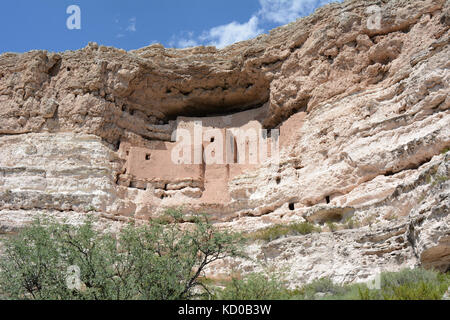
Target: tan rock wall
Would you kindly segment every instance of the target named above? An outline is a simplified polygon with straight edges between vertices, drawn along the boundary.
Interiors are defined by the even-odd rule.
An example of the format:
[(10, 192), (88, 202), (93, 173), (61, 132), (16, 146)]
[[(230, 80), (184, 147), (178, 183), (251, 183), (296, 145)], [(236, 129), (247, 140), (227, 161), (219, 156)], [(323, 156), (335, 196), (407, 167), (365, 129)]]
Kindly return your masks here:
[[(272, 243), (254, 243), (247, 248), (257, 260), (288, 268), (289, 280), (304, 281), (328, 275), (339, 281), (362, 280), (377, 269), (392, 270), (417, 264), (446, 270), (449, 266), (449, 196), (448, 171), (450, 139), (450, 68), (449, 0), (408, 0), (374, 1), (349, 0), (324, 6), (311, 15), (252, 40), (235, 44), (222, 50), (206, 47), (177, 50), (155, 45), (130, 52), (91, 44), (79, 51), (60, 53), (37, 51), (21, 54), (5, 53), (0, 56), (0, 230), (16, 229), (31, 217), (45, 212), (94, 213), (118, 220), (139, 219), (147, 220), (160, 214), (168, 207), (182, 207), (185, 213), (207, 212), (216, 226), (249, 232), (276, 224), (308, 221), (323, 229), (323, 233), (277, 240)], [(210, 165), (176, 166), (169, 160), (173, 133), (176, 128), (191, 128), (194, 120), (201, 120), (206, 128), (247, 128), (280, 129), (281, 163)], [(226, 274), (233, 266), (245, 271), (260, 270), (261, 264), (236, 260), (215, 266), (213, 273)], [(382, 13), (380, 28), (368, 28), (369, 15), (366, 11), (370, 5), (379, 5)], [(326, 223), (333, 221), (341, 231), (330, 233)], [(202, 153), (213, 142), (201, 142)], [(350, 218), (355, 228), (348, 230)]]

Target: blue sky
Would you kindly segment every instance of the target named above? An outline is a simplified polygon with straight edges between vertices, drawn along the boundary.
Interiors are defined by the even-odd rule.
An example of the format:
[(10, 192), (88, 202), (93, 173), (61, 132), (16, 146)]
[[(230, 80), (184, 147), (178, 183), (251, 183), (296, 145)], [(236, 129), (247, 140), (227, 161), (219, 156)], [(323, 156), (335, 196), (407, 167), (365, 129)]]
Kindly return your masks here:
[[(166, 47), (175, 47), (179, 48), (200, 45), (214, 45), (221, 47), (265, 33), (273, 28), (293, 21), (297, 18), (312, 13), (317, 7), (333, 1), (326, 0), (152, 0), (3, 0), (0, 15), (0, 52), (24, 52), (35, 49), (55, 51), (75, 50), (86, 46), (88, 42), (93, 41), (105, 46), (113, 46), (127, 50), (136, 49), (155, 43), (161, 43)], [(70, 15), (65, 12), (70, 5), (77, 5), (81, 11), (81, 29), (69, 30), (65, 24)]]

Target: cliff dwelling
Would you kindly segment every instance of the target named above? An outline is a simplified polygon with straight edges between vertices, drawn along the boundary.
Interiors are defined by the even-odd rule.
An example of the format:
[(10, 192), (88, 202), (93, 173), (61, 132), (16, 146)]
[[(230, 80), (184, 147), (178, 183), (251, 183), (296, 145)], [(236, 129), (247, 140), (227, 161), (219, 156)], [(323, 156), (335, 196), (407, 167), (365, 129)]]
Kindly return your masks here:
[[(173, 130), (171, 141), (151, 141), (147, 146), (139, 146), (129, 142), (121, 142), (119, 152), (124, 161), (122, 173), (119, 177), (118, 184), (126, 187), (146, 190), (149, 203), (165, 201), (169, 206), (172, 198), (185, 197), (189, 198), (190, 203), (226, 205), (233, 200), (228, 189), (228, 185), (231, 180), (249, 170), (253, 170), (259, 166), (265, 161), (273, 161), (282, 147), (287, 145), (292, 136), (293, 130), (298, 128), (302, 123), (305, 113), (297, 114), (277, 128), (269, 131), (264, 129), (262, 123), (267, 113), (267, 105), (259, 108), (236, 113), (224, 116), (200, 117), (178, 117), (168, 125)], [(180, 137), (187, 139), (180, 132), (188, 133), (188, 141), (184, 141), (184, 150), (180, 146)]]
[[(173, 222), (165, 220), (168, 209), (180, 209), (180, 228), (190, 228), (194, 217), (203, 213), (214, 229), (242, 233), (250, 240), (243, 248), (250, 259), (226, 259), (213, 266), (203, 277), (222, 283), (233, 274), (261, 273), (272, 265), (282, 272), (292, 289), (325, 277), (338, 284), (364, 282), (377, 273), (416, 267), (448, 271), (450, 266), (450, 0), (398, 0), (374, 1), (347, 0), (328, 4), (313, 14), (250, 39), (221, 49), (210, 46), (176, 49), (157, 44), (129, 51), (91, 42), (84, 48), (59, 52), (40, 50), (19, 53), (3, 52), (0, 57), (0, 237), (18, 232), (36, 218), (51, 217), (66, 224), (80, 225), (88, 216), (96, 219), (95, 230), (119, 232), (127, 223), (144, 226), (151, 222)], [(381, 26), (373, 29), (368, 26), (376, 20), (370, 11), (376, 6), (381, 8)], [(14, 47), (19, 42), (11, 32)]]

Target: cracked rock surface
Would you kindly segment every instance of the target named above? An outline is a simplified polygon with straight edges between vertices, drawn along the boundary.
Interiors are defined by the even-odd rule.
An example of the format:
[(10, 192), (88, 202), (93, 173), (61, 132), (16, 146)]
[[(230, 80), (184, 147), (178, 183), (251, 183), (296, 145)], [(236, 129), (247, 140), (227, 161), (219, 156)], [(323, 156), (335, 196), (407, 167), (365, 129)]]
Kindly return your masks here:
[[(80, 50), (57, 53), (34, 51), (22, 54), (4, 53), (0, 55), (0, 234), (16, 232), (34, 217), (43, 214), (70, 217), (76, 224), (88, 213), (99, 214), (104, 225), (117, 226), (131, 219), (150, 219), (169, 206), (182, 206), (186, 212), (206, 211), (218, 227), (250, 233), (273, 225), (307, 221), (322, 229), (320, 233), (278, 239), (269, 243), (257, 241), (246, 247), (253, 260), (230, 259), (212, 266), (208, 272), (213, 277), (226, 277), (232, 269), (248, 273), (272, 264), (284, 270), (292, 285), (326, 276), (338, 282), (363, 281), (378, 272), (419, 265), (444, 271), (450, 269), (450, 183), (448, 179), (450, 162), (450, 32), (450, 0), (405, 0), (375, 1), (349, 0), (323, 6), (313, 14), (251, 40), (238, 43), (221, 50), (211, 47), (199, 47), (180, 50), (154, 45), (129, 52), (92, 43)], [(231, 201), (227, 204), (200, 204), (189, 201), (200, 191), (175, 184), (161, 187), (174, 198), (156, 202), (149, 201), (152, 195), (143, 185), (130, 187), (117, 184), (124, 162), (122, 144), (147, 146), (170, 141), (176, 117), (226, 116), (262, 107), (267, 111), (261, 122), (266, 129), (278, 128), (288, 121), (292, 124), (288, 143), (282, 146), (280, 166), (265, 164), (236, 176), (228, 185)], [(382, 14), (380, 28), (369, 29), (367, 7), (379, 4)]]

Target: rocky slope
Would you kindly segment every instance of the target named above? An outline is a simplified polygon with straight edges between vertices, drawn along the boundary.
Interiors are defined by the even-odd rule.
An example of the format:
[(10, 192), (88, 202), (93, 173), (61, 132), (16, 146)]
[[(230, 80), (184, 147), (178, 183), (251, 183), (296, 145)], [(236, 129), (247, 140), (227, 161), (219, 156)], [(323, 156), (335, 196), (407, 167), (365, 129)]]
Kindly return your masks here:
[[(257, 242), (247, 248), (254, 261), (229, 260), (216, 265), (209, 272), (216, 277), (227, 276), (232, 269), (247, 272), (273, 265), (283, 267), (292, 285), (327, 275), (340, 282), (361, 281), (381, 270), (395, 270), (408, 266), (420, 265), (448, 270), (450, 266), (450, 199), (449, 164), (450, 152), (449, 44), (450, 0), (412, 0), (371, 1), (349, 0), (320, 8), (312, 15), (248, 41), (238, 43), (222, 50), (206, 47), (177, 50), (156, 45), (128, 52), (91, 43), (85, 48), (74, 52), (54, 53), (35, 51), (23, 54), (3, 53), (0, 57), (0, 233), (15, 232), (34, 216), (47, 213), (79, 221), (87, 213), (98, 213), (104, 222), (151, 218), (169, 206), (182, 205), (186, 213), (205, 209), (219, 227), (249, 232), (275, 224), (308, 221), (321, 227), (325, 232), (303, 236), (283, 238), (269, 243)], [(118, 184), (126, 161), (121, 145), (147, 146), (157, 141), (170, 141), (177, 116), (200, 117), (218, 115), (227, 116), (263, 106), (267, 111), (262, 123), (265, 128), (277, 128), (288, 122), (294, 124), (289, 143), (282, 148), (280, 166), (264, 165), (235, 177), (228, 185), (232, 202), (224, 206), (189, 205), (189, 197), (148, 203), (152, 191)], [(373, 16), (366, 10), (373, 5), (380, 5), (381, 23), (375, 28), (369, 23)], [(334, 222), (340, 231), (328, 232), (326, 222)]]

